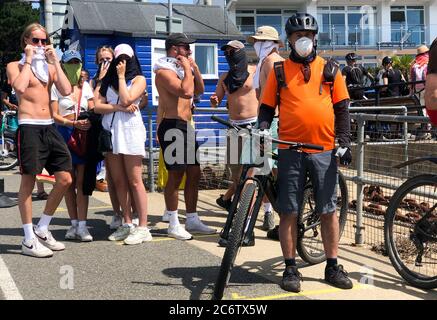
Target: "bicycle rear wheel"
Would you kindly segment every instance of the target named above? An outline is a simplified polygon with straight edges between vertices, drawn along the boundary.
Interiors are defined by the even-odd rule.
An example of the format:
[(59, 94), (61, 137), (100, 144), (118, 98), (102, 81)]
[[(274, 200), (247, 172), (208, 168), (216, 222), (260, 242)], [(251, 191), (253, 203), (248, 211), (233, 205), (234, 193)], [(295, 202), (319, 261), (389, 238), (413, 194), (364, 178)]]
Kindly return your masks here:
[(212, 298), (214, 300), (221, 300), (223, 297), (224, 291), (228, 284), (233, 266), (239, 249), (242, 245), (242, 242), (244, 238), (246, 222), (255, 195), (256, 189), (255, 183), (248, 183), (243, 190), (236, 211), (229, 234), (228, 242), (221, 264), (217, 280), (216, 281)]
[[(317, 264), (326, 260), (321, 234), (321, 226), (320, 215), (315, 212), (315, 204), (313, 190), (311, 183), (310, 183), (305, 187), (304, 196), (304, 200), (302, 208), (302, 212), (298, 215), (298, 226), (301, 226), (297, 242), (297, 250), (301, 258), (306, 262), (310, 264)], [(337, 207), (339, 223), (339, 237), (340, 239), (347, 221), (348, 199), (348, 191), (346, 181), (342, 173), (339, 170), (338, 174), (337, 197)]]
[(13, 139), (4, 137), (4, 139), (0, 141), (0, 171), (4, 171), (12, 169), (18, 164), (16, 145)]
[(385, 218), (384, 229), (385, 246), (391, 262), (398, 273), (408, 282), (412, 285), (419, 288), (428, 289), (437, 288), (437, 175), (424, 174), (409, 179), (402, 184), (396, 191), (390, 201)]

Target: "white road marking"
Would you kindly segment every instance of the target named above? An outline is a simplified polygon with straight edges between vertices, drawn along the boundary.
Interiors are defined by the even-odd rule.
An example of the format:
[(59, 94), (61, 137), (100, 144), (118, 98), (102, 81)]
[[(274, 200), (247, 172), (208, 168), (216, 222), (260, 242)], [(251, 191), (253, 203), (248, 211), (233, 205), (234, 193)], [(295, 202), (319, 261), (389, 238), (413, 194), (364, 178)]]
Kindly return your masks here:
[(0, 255), (0, 289), (3, 293), (4, 296), (6, 300), (23, 300), (23, 298), (20, 293), (6, 265)]

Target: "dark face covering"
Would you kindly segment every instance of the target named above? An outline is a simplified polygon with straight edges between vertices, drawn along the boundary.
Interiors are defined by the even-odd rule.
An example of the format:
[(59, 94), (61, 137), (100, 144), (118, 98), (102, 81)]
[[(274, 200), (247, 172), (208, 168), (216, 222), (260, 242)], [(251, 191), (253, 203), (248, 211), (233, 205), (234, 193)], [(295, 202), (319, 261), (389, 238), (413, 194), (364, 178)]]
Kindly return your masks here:
[(247, 70), (248, 66), (247, 57), (246, 53), (244, 49), (241, 49), (237, 51), (231, 51), (229, 54), (225, 51), (225, 57), (228, 63), (230, 68), (227, 76), (224, 81), (230, 93), (232, 93), (236, 91), (243, 86), (249, 75), (249, 73)]
[(126, 59), (126, 58), (122, 56), (115, 59), (113, 59), (104, 78), (102, 80), (102, 85), (100, 90), (101, 96), (106, 96), (107, 89), (110, 86), (118, 92), (118, 77), (116, 67), (122, 60), (126, 60), (126, 67), (125, 78), (127, 82), (139, 75), (142, 75), (140, 64), (136, 56), (134, 56), (130, 59)]

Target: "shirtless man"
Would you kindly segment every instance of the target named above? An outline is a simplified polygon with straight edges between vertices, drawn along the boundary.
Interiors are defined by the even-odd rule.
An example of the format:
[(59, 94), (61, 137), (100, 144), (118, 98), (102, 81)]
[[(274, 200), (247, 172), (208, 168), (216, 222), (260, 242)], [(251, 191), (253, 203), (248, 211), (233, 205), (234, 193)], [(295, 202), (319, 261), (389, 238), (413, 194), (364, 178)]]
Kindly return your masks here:
[[(259, 59), (254, 79), (254, 86), (256, 89), (258, 101), (260, 100), (269, 74), (274, 68), (274, 63), (280, 61), (285, 61), (279, 54), (279, 48), (284, 46), (276, 29), (270, 26), (261, 26), (256, 31), (255, 35), (248, 37), (247, 41), (252, 44)], [(266, 231), (274, 229), (275, 225), (273, 209), (271, 204), (265, 195), (263, 203), (265, 214), (262, 229)], [(276, 108), (274, 119), (269, 130), (273, 138), (278, 139), (278, 109)], [(272, 145), (272, 152), (276, 154), (278, 153), (278, 147), (276, 143)], [(275, 160), (272, 167), (273, 174), (277, 174), (277, 165)]]
[[(220, 48), (224, 52), (230, 68), (229, 71), (221, 75), (218, 82), (215, 94), (211, 95), (210, 100), (212, 107), (217, 107), (221, 102), (226, 94), (227, 98), (227, 103), (230, 122), (244, 128), (250, 125), (254, 126), (257, 121), (258, 102), (255, 89), (253, 85), (254, 74), (256, 70), (256, 66), (248, 66), (247, 57), (243, 43), (237, 40), (232, 40)], [(230, 150), (231, 143), (228, 137), (227, 159), (231, 172), (233, 182), (225, 194), (220, 196), (216, 201), (218, 205), (228, 210), (232, 202), (231, 198), (235, 192), (241, 173), (241, 165), (235, 162), (236, 159), (240, 160), (242, 146), (239, 140), (238, 145), (238, 152), (234, 153)]]
[[(70, 154), (64, 141), (53, 125), (52, 111), (49, 106), (51, 87), (53, 83), (63, 95), (70, 95), (72, 88), (62, 70), (54, 49), (50, 44), (50, 40), (47, 31), (40, 25), (35, 23), (27, 26), (21, 37), (21, 45), (25, 53), (21, 60), (9, 63), (7, 67), (7, 73), (12, 85), (18, 96), (19, 104), (18, 123), (18, 154), (20, 162), (20, 171), (22, 175), (18, 201), (25, 237), (22, 243), (22, 254), (37, 257), (49, 257), (53, 255), (53, 251), (60, 251), (65, 249), (64, 244), (56, 241), (48, 230), (48, 226), (55, 211), (72, 181), (70, 173), (72, 167)], [(40, 174), (43, 168), (55, 175), (56, 182), (48, 199), (43, 213), (36, 228), (32, 223), (32, 201), (31, 196), (35, 181), (36, 174)], [(78, 123), (78, 128), (82, 125)]]
[[(195, 137), (194, 129), (190, 124), (192, 117), (192, 100), (195, 95), (201, 95), (204, 91), (204, 83), (197, 65), (190, 57), (191, 53), (190, 44), (195, 42), (182, 33), (174, 33), (167, 37), (165, 44), (167, 56), (158, 60), (154, 67), (156, 75), (155, 82), (159, 94), (158, 139), (163, 151), (165, 165), (168, 171), (168, 180), (164, 190), (166, 210), (169, 221), (168, 236), (183, 240), (193, 239), (190, 233), (212, 234), (217, 231), (202, 223), (197, 214), (198, 187), (200, 178), (200, 167), (196, 156), (198, 147)], [(179, 224), (178, 213), (178, 189), (185, 172), (186, 180), (184, 191), (186, 207), (186, 230)], [(183, 140), (183, 146), (177, 143)], [(166, 134), (170, 137), (170, 142), (167, 138)], [(176, 138), (175, 142), (171, 140)]]

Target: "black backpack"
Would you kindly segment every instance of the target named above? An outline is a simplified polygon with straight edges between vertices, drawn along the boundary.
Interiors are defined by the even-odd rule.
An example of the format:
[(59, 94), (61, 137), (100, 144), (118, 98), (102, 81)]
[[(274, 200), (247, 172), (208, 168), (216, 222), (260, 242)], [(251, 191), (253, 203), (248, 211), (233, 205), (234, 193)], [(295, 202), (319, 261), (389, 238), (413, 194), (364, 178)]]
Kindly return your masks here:
[[(340, 66), (338, 62), (334, 58), (329, 58), (326, 62), (323, 71), (323, 76), (324, 80), (321, 82), (320, 87), (319, 94), (322, 95), (323, 84), (329, 84), (330, 88), (331, 96), (332, 96), (333, 87), (335, 78)], [(277, 98), (277, 107), (280, 103), (280, 94), (281, 88), (286, 88), (287, 86), (285, 79), (284, 61), (278, 61), (274, 63), (274, 69), (275, 75), (277, 82), (277, 90), (276, 94)]]
[(363, 81), (363, 72), (361, 68), (357, 66), (352, 66), (354, 67), (350, 67), (350, 74), (352, 82), (352, 84), (357, 85), (362, 85)]

